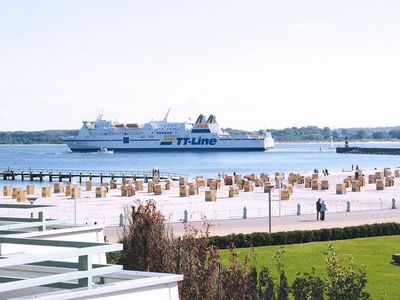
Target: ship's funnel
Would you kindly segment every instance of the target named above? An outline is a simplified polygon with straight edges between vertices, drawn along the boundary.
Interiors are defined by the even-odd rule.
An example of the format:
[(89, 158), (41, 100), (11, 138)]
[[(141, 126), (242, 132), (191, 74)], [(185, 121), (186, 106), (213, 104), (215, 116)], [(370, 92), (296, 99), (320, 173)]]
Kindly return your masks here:
[(200, 114), (197, 119), (195, 123), (196, 124), (206, 123), (205, 122), (205, 116), (202, 114)]
[(210, 115), (207, 120), (206, 123), (211, 124), (216, 123), (216, 117), (214, 115)]

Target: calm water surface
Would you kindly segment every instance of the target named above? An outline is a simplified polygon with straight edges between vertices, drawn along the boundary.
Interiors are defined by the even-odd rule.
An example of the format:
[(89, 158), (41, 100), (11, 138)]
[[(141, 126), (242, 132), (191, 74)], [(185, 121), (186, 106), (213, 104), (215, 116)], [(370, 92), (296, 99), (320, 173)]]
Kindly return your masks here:
[[(332, 171), (350, 170), (352, 165), (358, 165), (362, 168), (394, 167), (400, 165), (400, 156), (345, 154), (336, 154), (335, 150), (329, 149), (329, 143), (277, 143), (275, 149), (264, 152), (208, 152), (200, 153), (196, 152), (188, 153), (169, 152), (155, 153), (148, 152), (138, 153), (119, 153), (109, 154), (87, 153), (72, 153), (65, 144), (55, 145), (0, 145), (0, 169), (5, 169), (9, 167), (13, 169), (45, 169), (66, 170), (147, 171), (157, 167), (163, 172), (169, 172), (193, 175), (215, 176), (220, 172), (231, 173), (235, 171), (239, 173), (264, 172), (271, 173), (276, 171), (293, 172), (303, 172), (325, 168)], [(350, 145), (374, 147), (400, 147), (400, 143), (363, 143), (355, 144)]]

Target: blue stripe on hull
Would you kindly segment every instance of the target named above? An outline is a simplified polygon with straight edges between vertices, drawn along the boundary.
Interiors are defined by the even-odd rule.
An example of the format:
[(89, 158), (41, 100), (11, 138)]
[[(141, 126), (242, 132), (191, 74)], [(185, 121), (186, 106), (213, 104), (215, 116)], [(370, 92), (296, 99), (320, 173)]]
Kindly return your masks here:
[(211, 133), (210, 129), (192, 129), (191, 133)]
[[(233, 152), (266, 151), (263, 147), (256, 147), (252, 148), (156, 148), (158, 149), (152, 148), (141, 148), (143, 149), (137, 148), (107, 148), (108, 150), (112, 150), (115, 152)], [(95, 152), (99, 150), (99, 148), (72, 148), (71, 150), (74, 152)]]
[[(65, 143), (70, 142), (123, 142), (123, 139), (96, 139), (92, 140), (88, 139), (65, 139), (64, 141)], [(130, 142), (138, 142), (155, 141), (161, 141), (158, 139), (129, 139)]]

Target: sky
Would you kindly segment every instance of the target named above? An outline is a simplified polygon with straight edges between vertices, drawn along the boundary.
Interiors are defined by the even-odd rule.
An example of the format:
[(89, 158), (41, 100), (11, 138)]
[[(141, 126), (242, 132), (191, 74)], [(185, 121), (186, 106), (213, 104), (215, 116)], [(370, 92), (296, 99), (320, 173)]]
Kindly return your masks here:
[(261, 1), (209, 0), (196, 1), (118, 0), (34, 0), (0, 0), (0, 131), (59, 129), (79, 129), (83, 119), (90, 120), (103, 112), (106, 119), (142, 123), (163, 118), (170, 107), (169, 121), (194, 121), (199, 113), (215, 114), (220, 126), (251, 130), (266, 128), (280, 129), (285, 127), (316, 126), (329, 128), (399, 126), (400, 72), (400, 1), (373, 0), (297, 0)]

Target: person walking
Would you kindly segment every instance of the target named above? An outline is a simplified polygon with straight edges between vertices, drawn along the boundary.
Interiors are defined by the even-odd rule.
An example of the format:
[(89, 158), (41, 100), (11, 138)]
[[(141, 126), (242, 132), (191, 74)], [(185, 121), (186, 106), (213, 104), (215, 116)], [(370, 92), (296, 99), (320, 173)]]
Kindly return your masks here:
[(320, 213), (320, 217), (321, 221), (324, 221), (325, 219), (325, 212), (328, 210), (326, 206), (324, 201), (321, 202)]
[(319, 198), (316, 203), (317, 217), (317, 221), (319, 220), (321, 208), (321, 199)]

